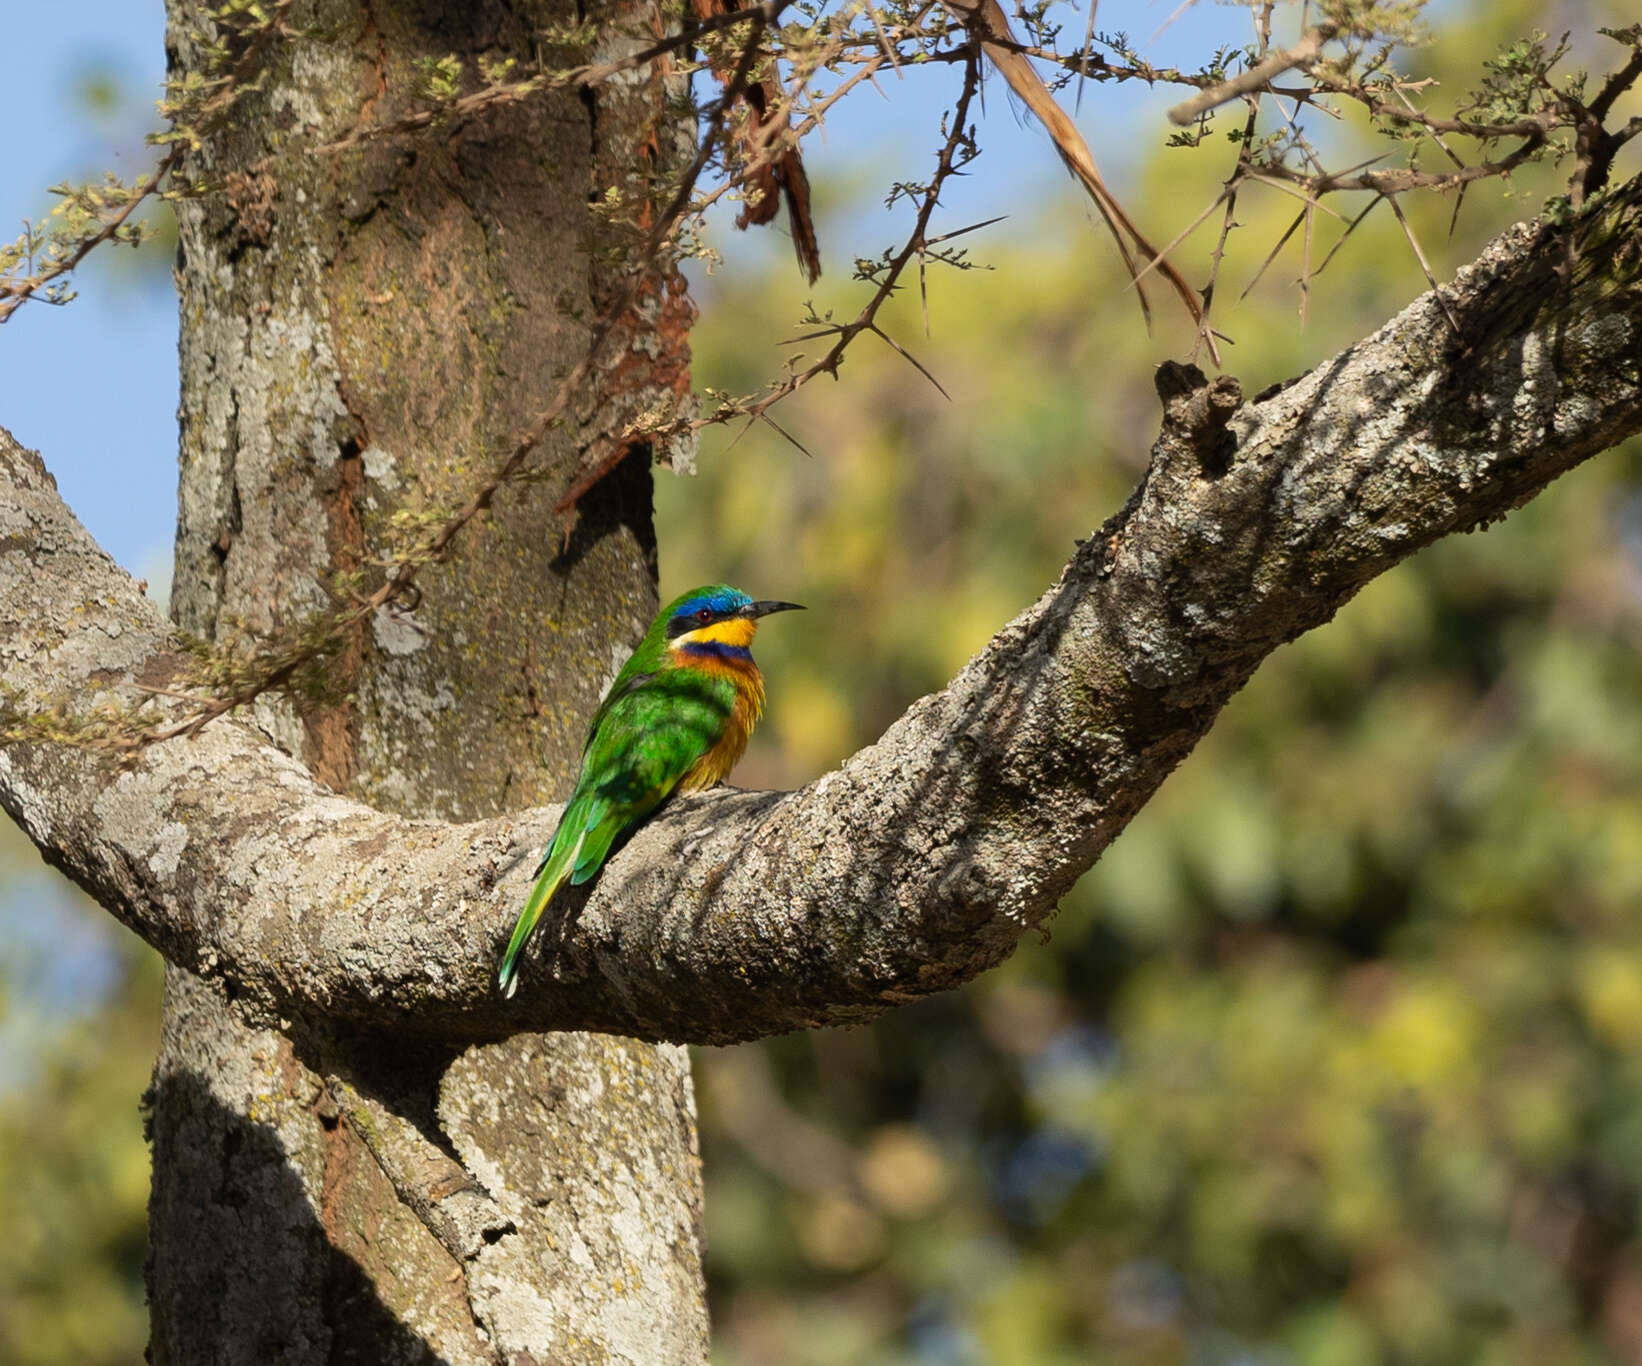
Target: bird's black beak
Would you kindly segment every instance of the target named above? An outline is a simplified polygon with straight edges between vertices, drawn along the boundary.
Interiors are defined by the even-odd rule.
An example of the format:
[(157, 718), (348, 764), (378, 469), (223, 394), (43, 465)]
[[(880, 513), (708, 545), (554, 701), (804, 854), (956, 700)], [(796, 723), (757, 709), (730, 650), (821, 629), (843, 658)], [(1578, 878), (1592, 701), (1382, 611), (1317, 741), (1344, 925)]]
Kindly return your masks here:
[(794, 610), (806, 610), (803, 605), (789, 602), (765, 600), (753, 602), (742, 608), (738, 615), (745, 618), (754, 619), (773, 613)]

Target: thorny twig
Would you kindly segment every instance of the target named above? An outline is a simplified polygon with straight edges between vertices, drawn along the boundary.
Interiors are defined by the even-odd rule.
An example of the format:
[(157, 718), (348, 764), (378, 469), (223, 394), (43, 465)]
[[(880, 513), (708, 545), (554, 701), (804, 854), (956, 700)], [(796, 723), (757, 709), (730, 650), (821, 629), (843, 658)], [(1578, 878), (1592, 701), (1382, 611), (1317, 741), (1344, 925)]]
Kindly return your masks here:
[[(0, 325), (25, 303), (35, 297), (49, 297), (52, 283), (72, 273), (96, 248), (118, 237), (138, 208), (165, 188), (183, 159), (187, 144), (179, 139), (173, 142), (148, 176), (134, 183), (123, 206), (102, 221), (95, 230), (81, 235), (63, 254), (48, 263), (45, 268), (16, 279), (0, 279)], [(296, 0), (278, 0), (251, 34), (245, 49), (221, 80), (219, 89), (197, 110), (198, 134), (220, 126), (251, 82), (273, 38), (285, 33), (284, 20)]]
[(876, 322), (877, 314), (897, 288), (902, 274), (915, 257), (921, 258), (931, 243), (926, 234), (943, 185), (974, 155), (968, 112), (980, 85), (980, 45), (973, 39), (963, 85), (949, 119), (947, 136), (937, 156), (936, 174), (922, 192), (913, 229), (900, 249), (881, 270), (875, 291), (855, 318), (845, 324), (823, 324), (816, 330), (793, 339), (794, 344), (830, 336), (836, 338), (826, 353), (811, 365), (786, 377), (750, 405), (724, 405), (711, 414), (690, 420), (682, 429), (693, 430), (726, 423), (743, 416), (761, 418), (775, 404), (821, 374), (835, 375), (847, 347), (860, 332), (873, 331), (934, 383), (927, 370), (886, 335)]
[[(777, 26), (789, 0), (767, 1), (698, 21), (616, 61), (498, 81), (389, 123), (367, 127), (316, 151), (336, 155), (360, 143), (480, 117), (493, 108), (557, 89), (592, 86), (694, 46), (706, 34), (747, 27), (734, 74), (706, 115), (697, 154), (618, 291), (593, 326), (586, 349), (529, 428), (434, 532), (386, 564), (380, 586), (310, 623), (304, 644), (267, 647), (247, 661), (253, 676), (213, 697), (185, 696), (198, 712), (166, 729), (114, 742), (127, 748), (190, 733), (292, 677), (362, 620), (413, 592), (417, 573), (438, 560), (503, 487), (531, 473), (530, 456), (593, 375), (599, 357), (668, 254), (677, 250), (684, 222), (744, 184), (750, 174), (821, 125), (836, 102), (883, 69), (911, 62), (962, 64), (962, 82), (929, 185), (897, 188), (919, 204), (911, 231), (900, 247), (857, 273), (875, 289), (855, 318), (840, 324), (810, 316), (815, 329), (795, 340), (832, 339), (824, 356), (753, 395), (720, 401), (710, 413), (635, 427), (592, 453), (555, 506), (567, 514), (633, 444), (740, 420), (765, 422), (801, 451), (804, 446), (769, 416), (772, 407), (822, 373), (835, 375), (854, 338), (871, 331), (934, 383), (928, 369), (883, 330), (877, 316), (916, 258), (921, 284), (928, 261), (967, 264), (936, 246), (983, 224), (931, 236), (930, 227), (943, 185), (975, 155), (968, 114), (980, 83), (980, 54), (1030, 59), (1059, 70), (1053, 89), (1073, 80), (1172, 84), (1199, 92), (1175, 111), (1198, 132), (1178, 136), (1201, 143), (1216, 105), (1241, 96), (1249, 105), (1234, 168), (1214, 200), (1162, 252), (1147, 248), (1137, 279), (1154, 270), (1174, 270), (1168, 256), (1217, 207), (1225, 209), (1203, 290), (1195, 345), (1213, 347), (1218, 334), (1209, 321), (1241, 187), (1254, 180), (1300, 198), (1302, 208), (1258, 270), (1257, 280), (1297, 231), (1303, 230), (1302, 313), (1310, 285), (1379, 202), (1389, 201), (1430, 284), (1437, 281), (1395, 196), (1413, 190), (1460, 190), (1478, 180), (1500, 177), (1545, 154), (1559, 132), (1577, 136), (1570, 201), (1575, 208), (1601, 185), (1620, 146), (1642, 133), (1642, 117), (1610, 131), (1603, 126), (1618, 97), (1642, 78), (1642, 26), (1609, 33), (1634, 51), (1587, 105), (1545, 77), (1560, 48), (1534, 70), (1517, 105), (1496, 100), (1445, 118), (1425, 112), (1408, 97), (1428, 85), (1383, 75), (1384, 54), (1366, 56), (1357, 36), (1316, 24), (1287, 49), (1271, 50), (1271, 0), (1258, 8), (1256, 45), (1241, 73), (1154, 68), (1117, 39), (1087, 31), (1075, 51), (1057, 51), (1051, 30), (1022, 16), (1036, 42), (1021, 42), (977, 0), (955, 3), (960, 24), (935, 1), (856, 0), (804, 30)], [(1337, 101), (1353, 102), (1375, 119), (1435, 142), (1449, 164), (1445, 171), (1360, 165), (1330, 172), (1298, 123), (1304, 110), (1337, 117)], [(67, 251), (49, 273), (0, 286), (0, 318), (118, 234), (139, 203), (157, 192), (179, 164), (179, 140), (121, 211)], [(770, 115), (739, 153), (730, 148), (732, 108), (754, 73), (782, 61), (790, 72)], [(280, 0), (213, 95), (196, 111), (195, 137), (229, 109), (294, 0)], [(1313, 225), (1329, 194), (1370, 193), (1314, 272), (1311, 268)], [(1505, 155), (1468, 163), (1448, 139), (1463, 136), (1485, 144), (1510, 137), (1518, 145)], [(1256, 141), (1262, 93), (1275, 96), (1288, 131)], [(706, 193), (695, 190), (705, 168), (722, 152), (724, 179)], [(817, 92), (810, 82), (818, 71), (848, 72), (831, 91)], [(1347, 45), (1342, 60), (1322, 55), (1330, 41)], [(1280, 75), (1299, 70), (1306, 83), (1277, 85)]]

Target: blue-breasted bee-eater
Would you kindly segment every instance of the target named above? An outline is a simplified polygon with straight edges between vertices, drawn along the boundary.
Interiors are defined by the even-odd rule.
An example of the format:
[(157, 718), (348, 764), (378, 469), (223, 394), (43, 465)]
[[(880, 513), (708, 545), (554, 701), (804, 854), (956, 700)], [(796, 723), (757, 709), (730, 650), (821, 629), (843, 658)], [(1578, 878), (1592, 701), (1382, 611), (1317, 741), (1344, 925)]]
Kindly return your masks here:
[(683, 594), (661, 612), (609, 688), (590, 722), (579, 778), (536, 874), (536, 881), (517, 922), (497, 976), (503, 995), (514, 994), (518, 958), (551, 898), (566, 880), (575, 886), (596, 875), (617, 836), (651, 814), (675, 790), (700, 790), (721, 782), (741, 756), (764, 704), (763, 680), (749, 649), (760, 617), (801, 607), (794, 603), (755, 600), (735, 588), (715, 584)]

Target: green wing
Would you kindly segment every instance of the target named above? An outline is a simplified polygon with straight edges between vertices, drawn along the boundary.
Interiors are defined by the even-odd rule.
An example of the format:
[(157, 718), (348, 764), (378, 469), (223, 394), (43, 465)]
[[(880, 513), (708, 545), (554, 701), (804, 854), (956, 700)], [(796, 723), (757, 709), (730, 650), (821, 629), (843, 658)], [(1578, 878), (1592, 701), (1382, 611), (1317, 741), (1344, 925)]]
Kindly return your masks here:
[(721, 738), (736, 703), (732, 682), (686, 668), (634, 669), (630, 660), (597, 711), (584, 749), (581, 775), (538, 871), (536, 883), (520, 915), (498, 973), (498, 985), (505, 996), (514, 993), (518, 956), (534, 931), (548, 902), (566, 880), (580, 886), (597, 874), (617, 837), (655, 811), (684, 775)]
[(632, 694), (657, 677), (656, 670), (634, 669), (634, 659), (630, 659), (612, 683), (590, 721), (583, 751), (584, 757), (604, 720), (618, 702)]

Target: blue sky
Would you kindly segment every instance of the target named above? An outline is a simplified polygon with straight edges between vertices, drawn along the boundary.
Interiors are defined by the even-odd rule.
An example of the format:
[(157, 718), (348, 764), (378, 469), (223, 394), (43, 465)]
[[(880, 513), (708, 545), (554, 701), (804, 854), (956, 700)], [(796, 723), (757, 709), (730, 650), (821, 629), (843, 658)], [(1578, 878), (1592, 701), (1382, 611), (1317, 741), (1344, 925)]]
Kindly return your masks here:
[[(67, 499), (115, 558), (135, 572), (151, 574), (168, 561), (175, 517), (176, 307), (165, 274), (134, 273), (130, 256), (83, 271), (81, 297), (65, 307), (24, 306), (0, 331), (0, 424), (43, 454)], [(30, 60), (10, 62), (0, 90), (0, 118), (10, 134), (0, 145), (0, 231), (8, 239), (21, 232), (21, 218), (39, 218), (52, 203), (47, 186), (109, 170), (130, 177), (150, 162), (140, 132), (153, 124), (152, 102), (163, 73), (161, 0), (103, 0), (85, 5), (33, 7), (25, 21), (7, 13), (7, 41)], [(107, 916), (83, 912), (84, 901), (65, 879), (42, 864), (19, 832), (6, 827), (0, 840), (0, 1089), (22, 1081), (41, 1039), (75, 1011), (97, 1000), (116, 980), (115, 942), (126, 933)], [(98, 78), (112, 78), (127, 96), (101, 118), (90, 114), (84, 87)]]
[[(143, 573), (169, 557), (175, 514), (176, 312), (168, 280), (134, 276), (127, 262), (106, 262), (81, 273), (79, 298), (66, 307), (24, 306), (0, 332), (0, 422), (25, 444), (41, 451), (70, 504), (122, 566)], [(0, 117), (11, 134), (0, 146), (0, 232), (14, 237), (24, 217), (40, 218), (52, 202), (46, 187), (67, 179), (88, 178), (108, 169), (129, 178), (149, 164), (150, 152), (133, 133), (156, 122), (151, 109), (164, 73), (161, 0), (101, 0), (97, 3), (29, 8), (35, 32), (7, 23), (14, 51), (28, 51), (31, 60), (10, 62), (0, 93)], [(95, 76), (113, 76), (127, 96), (110, 118), (91, 117), (81, 90)]]

